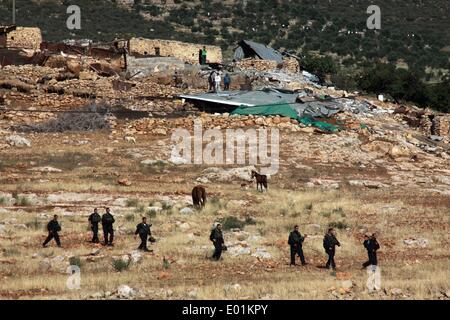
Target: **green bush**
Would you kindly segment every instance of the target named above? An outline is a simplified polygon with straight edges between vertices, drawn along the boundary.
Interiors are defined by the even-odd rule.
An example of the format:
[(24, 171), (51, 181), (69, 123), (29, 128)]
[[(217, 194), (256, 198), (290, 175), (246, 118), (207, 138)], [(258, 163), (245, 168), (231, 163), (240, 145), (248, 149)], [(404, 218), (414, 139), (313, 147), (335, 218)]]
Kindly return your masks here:
[(131, 222), (135, 220), (135, 215), (133, 214), (127, 214), (125, 217), (125, 219), (126, 221)]
[(340, 221), (336, 222), (330, 222), (328, 225), (329, 228), (335, 228), (341, 230), (349, 228), (349, 226), (346, 222)]
[(113, 261), (113, 267), (117, 272), (121, 272), (128, 269), (129, 268), (131, 264), (131, 260), (125, 261), (121, 259), (116, 259), (114, 260)]
[(0, 197), (0, 205), (4, 205), (8, 202), (7, 201), (6, 197)]
[(20, 251), (16, 248), (12, 247), (14, 248), (5, 248), (3, 252), (3, 256), (8, 257), (12, 256), (16, 256), (20, 254)]
[(69, 258), (69, 264), (72, 266), (77, 266), (81, 269), (83, 263), (82, 262), (80, 258), (74, 256)]
[(228, 216), (220, 220), (220, 224), (221, 223), (224, 230), (228, 230), (237, 228), (242, 230), (245, 226), (245, 221), (242, 221), (240, 220), (236, 217), (232, 216)]
[(16, 204), (19, 206), (31, 206), (32, 204), (32, 203), (27, 197), (23, 196), (20, 196), (16, 198)]
[(130, 198), (132, 199), (127, 199), (126, 204), (127, 207), (135, 207), (139, 204), (139, 200), (134, 198)]

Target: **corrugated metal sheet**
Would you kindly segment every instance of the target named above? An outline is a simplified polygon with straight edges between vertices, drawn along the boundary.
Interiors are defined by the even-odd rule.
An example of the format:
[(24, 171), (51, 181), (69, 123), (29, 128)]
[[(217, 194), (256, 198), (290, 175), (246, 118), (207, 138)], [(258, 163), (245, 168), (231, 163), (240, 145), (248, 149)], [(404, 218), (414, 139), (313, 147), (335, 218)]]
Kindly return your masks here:
[(268, 60), (273, 60), (279, 63), (283, 63), (283, 58), (281, 54), (277, 51), (263, 44), (262, 44), (247, 40), (243, 40), (238, 43), (239, 47), (235, 51), (234, 57), (238, 60), (245, 58), (257, 56), (261, 59)]

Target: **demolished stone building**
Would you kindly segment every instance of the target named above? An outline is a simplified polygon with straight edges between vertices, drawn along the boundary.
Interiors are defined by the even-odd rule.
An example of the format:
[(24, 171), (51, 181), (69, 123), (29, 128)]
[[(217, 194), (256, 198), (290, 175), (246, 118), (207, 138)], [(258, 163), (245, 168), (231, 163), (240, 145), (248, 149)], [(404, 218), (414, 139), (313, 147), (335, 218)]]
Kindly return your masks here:
[(0, 48), (18, 48), (35, 50), (39, 49), (42, 42), (42, 34), (39, 28), (22, 27), (10, 26), (0, 26)]
[(187, 43), (178, 41), (154, 39), (136, 38), (132, 38), (129, 42), (129, 48), (130, 54), (148, 56), (152, 56), (173, 57), (192, 64), (199, 64), (199, 50), (205, 46), (207, 51), (207, 63), (222, 63), (222, 52), (220, 47), (216, 46), (197, 44)]

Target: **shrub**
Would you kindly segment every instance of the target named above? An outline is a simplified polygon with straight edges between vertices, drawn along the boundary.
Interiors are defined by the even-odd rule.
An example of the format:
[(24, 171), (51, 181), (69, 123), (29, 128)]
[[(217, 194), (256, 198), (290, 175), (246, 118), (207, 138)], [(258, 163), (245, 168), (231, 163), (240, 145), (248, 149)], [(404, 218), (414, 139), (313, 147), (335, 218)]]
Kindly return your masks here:
[(70, 257), (69, 260), (69, 264), (72, 266), (79, 266), (77, 267), (81, 268), (82, 264), (81, 258), (73, 256), (75, 257)]
[(313, 204), (311, 203), (307, 204), (304, 206), (304, 209), (309, 211), (313, 209)]
[(136, 213), (143, 214), (141, 213), (145, 212), (145, 206), (143, 204), (139, 204), (135, 209), (134, 212)]
[(4, 197), (0, 197), (0, 205), (5, 205), (7, 203), (7, 199)]
[(113, 260), (113, 265), (114, 269), (118, 272), (121, 272), (128, 269), (130, 267), (131, 261), (132, 260), (125, 261), (121, 259), (117, 259)]
[(133, 214), (128, 214), (125, 216), (125, 220), (129, 222), (134, 221), (135, 219), (135, 215)]
[(3, 252), (3, 256), (8, 257), (12, 256), (16, 256), (20, 254), (19, 250), (16, 248), (5, 248)]
[(155, 218), (157, 214), (157, 211), (154, 209), (149, 209), (146, 214), (149, 218)]
[(329, 218), (331, 216), (331, 212), (320, 212), (320, 216), (321, 215), (326, 218)]
[(138, 199), (133, 198), (131, 199), (127, 199), (126, 204), (127, 207), (136, 207), (139, 203)]
[(336, 228), (340, 230), (349, 228), (349, 226), (346, 222), (340, 221), (338, 222), (330, 222), (328, 225), (329, 228)]
[(224, 230), (228, 230), (236, 228), (240, 229), (244, 229), (245, 225), (245, 221), (242, 221), (237, 218), (233, 216), (229, 216), (225, 218), (220, 220), (221, 223)]
[(19, 206), (30, 206), (32, 204), (30, 200), (26, 197), (24, 196), (20, 196), (16, 198), (17, 202), (15, 203)]

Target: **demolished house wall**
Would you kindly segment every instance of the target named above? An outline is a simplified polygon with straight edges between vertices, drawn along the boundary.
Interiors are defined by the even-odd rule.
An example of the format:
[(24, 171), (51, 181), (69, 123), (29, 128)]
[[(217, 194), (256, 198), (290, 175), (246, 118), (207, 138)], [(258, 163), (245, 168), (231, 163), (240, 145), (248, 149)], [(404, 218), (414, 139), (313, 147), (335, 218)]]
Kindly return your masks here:
[[(419, 125), (422, 131), (427, 135), (432, 135), (432, 134), (444, 137), (450, 137), (450, 116), (435, 115), (434, 118), (434, 129), (433, 126), (433, 120), (431, 120), (427, 114), (420, 119), (420, 121)], [(434, 130), (431, 129), (433, 128)]]
[[(186, 43), (178, 41), (153, 39), (137, 38), (131, 38), (129, 44), (130, 54), (163, 56), (170, 57), (174, 57), (193, 64), (199, 64), (199, 50), (203, 48), (203, 45), (197, 44)], [(222, 52), (220, 47), (207, 45), (206, 47), (207, 53), (207, 61), (211, 63), (222, 63)]]
[(253, 69), (262, 72), (266, 72), (274, 70), (279, 68), (290, 73), (300, 73), (300, 65), (296, 58), (285, 58), (282, 64), (278, 64), (277, 61), (271, 60), (265, 60), (257, 58), (245, 58), (247, 59), (238, 60), (233, 64), (240, 69)]
[(18, 27), (16, 29), (6, 34), (6, 47), (15, 48), (20, 48), (38, 50), (40, 47), (42, 40), (42, 36), (40, 28)]

